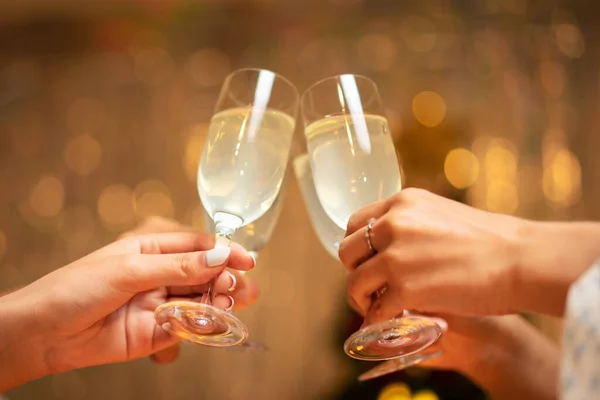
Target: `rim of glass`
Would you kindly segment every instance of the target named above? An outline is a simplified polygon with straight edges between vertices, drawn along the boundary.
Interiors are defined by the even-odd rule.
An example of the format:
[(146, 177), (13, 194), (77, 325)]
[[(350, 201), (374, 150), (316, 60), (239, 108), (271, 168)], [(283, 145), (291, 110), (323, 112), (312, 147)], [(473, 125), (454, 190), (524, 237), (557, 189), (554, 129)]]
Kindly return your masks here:
[(358, 74), (349, 73), (345, 74), (340, 74), (327, 77), (320, 80), (310, 85), (303, 93), (300, 99), (301, 106), (303, 104), (303, 100), (306, 95), (316, 87), (330, 80), (339, 80), (340, 77), (345, 76), (353, 76), (362, 80), (365, 80), (371, 83), (376, 93), (379, 95), (379, 88), (374, 80), (364, 75)]
[(240, 73), (247, 72), (258, 72), (262, 71), (269, 72), (275, 75), (275, 77), (285, 82), (289, 86), (291, 87), (296, 97), (297, 101), (301, 100), (300, 99), (300, 95), (296, 87), (289, 79), (278, 73), (268, 69), (262, 68), (244, 67), (246, 68), (240, 68), (233, 71), (228, 74), (225, 81), (228, 81), (236, 75)]

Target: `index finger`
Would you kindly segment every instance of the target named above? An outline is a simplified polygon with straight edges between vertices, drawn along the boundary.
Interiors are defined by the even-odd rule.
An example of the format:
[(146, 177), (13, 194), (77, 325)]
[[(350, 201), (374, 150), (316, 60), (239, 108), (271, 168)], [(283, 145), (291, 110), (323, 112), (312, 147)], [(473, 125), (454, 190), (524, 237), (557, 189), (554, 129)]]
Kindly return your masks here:
[[(210, 250), (214, 248), (215, 244), (215, 239), (214, 235), (205, 233), (189, 232), (178, 232), (176, 233), (163, 233), (149, 234), (127, 238), (113, 243), (93, 253), (92, 254), (94, 259), (108, 255), (131, 254), (162, 254), (185, 253)], [(249, 270), (253, 268), (255, 263), (253, 257), (240, 245), (232, 242), (230, 245), (231, 252), (229, 258), (229, 267), (238, 270)]]

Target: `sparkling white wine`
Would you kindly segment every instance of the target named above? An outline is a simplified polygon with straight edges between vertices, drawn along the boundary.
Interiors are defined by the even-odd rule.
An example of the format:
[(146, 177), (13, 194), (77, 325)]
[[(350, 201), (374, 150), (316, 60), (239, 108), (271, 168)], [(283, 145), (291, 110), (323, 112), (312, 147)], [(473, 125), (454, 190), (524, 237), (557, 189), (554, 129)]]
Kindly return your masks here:
[(250, 107), (242, 107), (223, 111), (214, 115), (211, 121), (199, 167), (197, 180), (200, 197), (204, 207), (217, 224), (221, 223), (233, 228), (249, 224), (259, 218), (271, 207), (279, 192), (287, 164), (295, 122), (294, 118), (280, 111)]
[(345, 114), (326, 117), (313, 123), (306, 128), (307, 145), (310, 156), (315, 186), (318, 197), (326, 213), (338, 227), (345, 230), (350, 216), (359, 209), (375, 201), (386, 198), (401, 190), (401, 177), (397, 157), (386, 119), (381, 116), (366, 114)]
[(310, 161), (308, 154), (304, 154), (293, 159), (293, 167), (295, 175), (298, 181), (305, 205), (306, 205), (311, 223), (321, 243), (332, 257), (338, 260), (338, 251), (339, 245), (344, 236), (344, 231), (334, 224), (324, 211), (316, 193), (311, 170)]

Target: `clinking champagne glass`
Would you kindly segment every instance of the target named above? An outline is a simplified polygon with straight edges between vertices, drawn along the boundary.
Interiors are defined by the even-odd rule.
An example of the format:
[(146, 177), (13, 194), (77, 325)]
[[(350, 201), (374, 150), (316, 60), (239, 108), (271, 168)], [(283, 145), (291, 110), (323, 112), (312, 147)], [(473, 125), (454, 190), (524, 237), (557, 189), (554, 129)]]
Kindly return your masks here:
[[(302, 96), (301, 106), (305, 127), (305, 134), (314, 184), (319, 201), (328, 217), (341, 229), (345, 230), (350, 216), (362, 207), (395, 194), (401, 190), (401, 176), (397, 157), (376, 85), (372, 80), (361, 76), (346, 74), (325, 79), (311, 86)], [(414, 354), (426, 349), (439, 339), (443, 329), (432, 319), (414, 315), (403, 315), (388, 321), (363, 328), (349, 337), (344, 346), (345, 353), (354, 358), (373, 361), (393, 359)]]
[[(270, 71), (259, 69), (243, 69), (232, 72), (225, 80), (209, 128), (198, 171), (198, 190), (202, 204), (214, 223), (215, 247), (228, 247), (232, 237), (238, 229), (256, 221), (270, 209), (278, 196), (286, 169), (294, 130), (298, 104), (298, 94), (296, 88), (286, 79)], [(165, 303), (156, 309), (155, 316), (159, 325), (164, 329), (186, 340), (213, 347), (223, 347), (239, 345), (247, 339), (248, 331), (244, 324), (232, 314), (212, 306), (212, 283), (200, 302), (180, 301)]]
[[(344, 231), (332, 222), (323, 209), (318, 199), (313, 180), (309, 157), (307, 153), (296, 156), (293, 160), (293, 167), (305, 204), (307, 208), (311, 224), (321, 243), (332, 257), (339, 261), (338, 253), (339, 245), (344, 236)], [(436, 343), (418, 353), (403, 356), (384, 362), (359, 376), (359, 381), (364, 381), (375, 378), (407, 368), (443, 354), (441, 349)], [(444, 332), (447, 327), (445, 321), (438, 318), (437, 322)]]

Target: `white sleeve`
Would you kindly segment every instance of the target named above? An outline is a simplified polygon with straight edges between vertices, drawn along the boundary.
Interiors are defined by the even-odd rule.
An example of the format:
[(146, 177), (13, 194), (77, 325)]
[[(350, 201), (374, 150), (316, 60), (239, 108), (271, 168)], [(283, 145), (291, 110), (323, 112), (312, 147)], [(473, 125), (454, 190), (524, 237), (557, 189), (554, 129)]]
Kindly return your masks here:
[(600, 259), (593, 266), (571, 286), (567, 297), (561, 366), (560, 393), (560, 400), (600, 399)]

